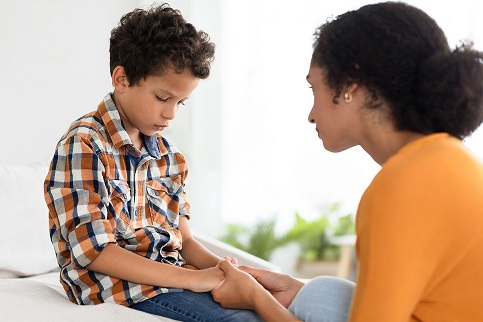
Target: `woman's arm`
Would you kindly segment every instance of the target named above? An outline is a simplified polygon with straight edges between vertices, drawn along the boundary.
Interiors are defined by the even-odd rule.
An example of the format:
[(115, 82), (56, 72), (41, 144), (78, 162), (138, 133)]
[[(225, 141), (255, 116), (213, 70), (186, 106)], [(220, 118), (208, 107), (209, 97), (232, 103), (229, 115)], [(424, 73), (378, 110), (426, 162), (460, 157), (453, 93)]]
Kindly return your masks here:
[(289, 306), (299, 291), (304, 285), (304, 283), (287, 274), (278, 273), (267, 270), (249, 267), (250, 266), (239, 266), (238, 268), (254, 277), (265, 289), (269, 291), (276, 300), (285, 307)]
[[(459, 217), (445, 214), (457, 212), (448, 211), (451, 202), (437, 196), (445, 196), (446, 194), (436, 192), (441, 187), (448, 188), (442, 183), (439, 173), (446, 173), (442, 170), (435, 175), (433, 158), (427, 158), (428, 162), (424, 165), (405, 167), (403, 172), (400, 167), (384, 168), (366, 191), (360, 204), (358, 215), (358, 236), (357, 245), (359, 264), (357, 285), (354, 295), (350, 322), (382, 321), (401, 322), (410, 320), (418, 306), (430, 297), (425, 297), (447, 272), (450, 268), (444, 267), (449, 250), (454, 241), (454, 232), (457, 222), (452, 222), (448, 219)], [(456, 191), (446, 196), (454, 196)]]

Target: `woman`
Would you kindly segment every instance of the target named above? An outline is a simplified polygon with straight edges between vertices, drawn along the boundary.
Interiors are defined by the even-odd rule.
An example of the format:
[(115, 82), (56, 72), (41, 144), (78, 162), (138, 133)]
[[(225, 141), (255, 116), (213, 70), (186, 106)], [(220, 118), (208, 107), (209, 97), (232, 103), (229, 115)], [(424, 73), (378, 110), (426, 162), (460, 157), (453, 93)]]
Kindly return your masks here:
[(449, 47), (445, 36), (434, 20), (421, 10), (402, 3), (388, 2), (370, 5), (343, 14), (321, 26), (318, 30), (307, 80), (313, 89), (314, 104), (309, 117), (327, 151), (338, 152), (359, 145), (382, 167), (362, 197), (357, 214), (357, 252), (359, 263), (357, 285), (336, 278), (318, 277), (305, 285), (289, 276), (246, 267), (237, 268), (227, 261), (220, 264), (227, 277), (212, 293), (216, 301), (227, 307), (255, 309), (266, 321), (284, 321), (300, 319), (306, 321), (406, 321), (483, 321), (483, 164), (466, 149), (461, 140), (479, 127), (483, 120), (483, 54), (464, 44), (452, 51)]

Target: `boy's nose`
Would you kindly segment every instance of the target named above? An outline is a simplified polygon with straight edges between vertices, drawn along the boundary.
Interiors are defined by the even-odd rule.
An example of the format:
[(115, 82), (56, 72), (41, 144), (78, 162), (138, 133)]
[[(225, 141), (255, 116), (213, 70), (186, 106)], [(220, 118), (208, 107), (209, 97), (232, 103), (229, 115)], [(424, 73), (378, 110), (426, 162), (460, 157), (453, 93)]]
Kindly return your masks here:
[(176, 104), (172, 104), (165, 106), (165, 107), (162, 112), (162, 117), (166, 119), (171, 120), (175, 118), (177, 109), (178, 109), (178, 105)]

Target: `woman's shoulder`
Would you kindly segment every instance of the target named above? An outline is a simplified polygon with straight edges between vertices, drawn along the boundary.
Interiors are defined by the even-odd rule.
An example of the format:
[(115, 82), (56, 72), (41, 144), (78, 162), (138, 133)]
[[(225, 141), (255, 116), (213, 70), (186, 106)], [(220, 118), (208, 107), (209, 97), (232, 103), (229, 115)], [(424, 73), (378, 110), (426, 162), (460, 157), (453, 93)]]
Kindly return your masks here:
[[(383, 166), (363, 195), (359, 208), (367, 221), (370, 216), (377, 216), (379, 221), (387, 224), (387, 220), (394, 220), (394, 225), (400, 225), (403, 218), (405, 223), (420, 224), (421, 220), (435, 224), (440, 222), (442, 217), (454, 219), (444, 221), (449, 223), (457, 219), (463, 208), (468, 209), (468, 217), (470, 212), (475, 216), (479, 217), (483, 208), (483, 163), (468, 150), (460, 140), (448, 136), (428, 140), (404, 148)], [(380, 219), (387, 218), (386, 222)], [(372, 215), (367, 217), (368, 212)]]
[(392, 182), (411, 183), (422, 183), (426, 179), (433, 179), (447, 183), (449, 179), (456, 180), (459, 178), (466, 180), (469, 176), (480, 181), (483, 186), (483, 162), (468, 149), (461, 140), (448, 135), (444, 133), (440, 133), (426, 136), (405, 146), (384, 164), (378, 176), (382, 182), (388, 181)]

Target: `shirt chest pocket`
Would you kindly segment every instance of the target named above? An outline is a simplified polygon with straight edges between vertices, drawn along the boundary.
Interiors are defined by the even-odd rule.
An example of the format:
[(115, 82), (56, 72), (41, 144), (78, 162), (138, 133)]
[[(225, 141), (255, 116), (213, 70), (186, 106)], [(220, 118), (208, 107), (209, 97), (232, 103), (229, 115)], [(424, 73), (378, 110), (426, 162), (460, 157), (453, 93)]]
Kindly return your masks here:
[(181, 197), (182, 199), (183, 188), (181, 184), (181, 176), (171, 176), (173, 177), (158, 178), (148, 181), (146, 187), (147, 191), (147, 200), (148, 206), (153, 222), (158, 224), (162, 227), (167, 227), (167, 225), (177, 228), (179, 217), (179, 204)]

